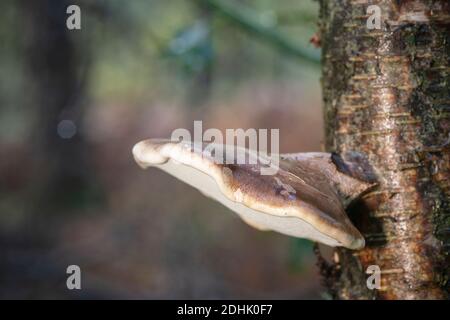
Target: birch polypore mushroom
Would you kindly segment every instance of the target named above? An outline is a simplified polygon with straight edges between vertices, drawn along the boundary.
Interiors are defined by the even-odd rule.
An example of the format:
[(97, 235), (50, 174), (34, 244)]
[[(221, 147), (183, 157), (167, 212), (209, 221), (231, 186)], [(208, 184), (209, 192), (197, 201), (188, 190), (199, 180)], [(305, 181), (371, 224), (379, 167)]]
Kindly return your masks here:
[(344, 210), (346, 205), (373, 185), (364, 182), (340, 172), (329, 153), (312, 153), (280, 154), (274, 175), (261, 175), (261, 168), (274, 165), (269, 159), (253, 151), (238, 147), (232, 147), (233, 154), (258, 161), (248, 161), (244, 164), (226, 163), (217, 159), (225, 158), (230, 146), (210, 144), (206, 147), (186, 141), (179, 142), (157, 139), (140, 141), (133, 148), (133, 154), (136, 161), (142, 168), (155, 167), (163, 170), (197, 189), (207, 196), (221, 203), (236, 213), (248, 224), (261, 230), (271, 230), (295, 237), (305, 238), (332, 246), (342, 246), (352, 249), (364, 248), (365, 242), (363, 237), (350, 221)]

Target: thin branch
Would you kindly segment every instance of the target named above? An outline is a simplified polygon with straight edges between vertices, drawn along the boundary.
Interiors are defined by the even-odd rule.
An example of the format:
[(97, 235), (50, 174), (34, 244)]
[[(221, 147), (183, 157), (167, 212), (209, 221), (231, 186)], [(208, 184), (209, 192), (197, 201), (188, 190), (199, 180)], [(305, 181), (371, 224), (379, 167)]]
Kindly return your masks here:
[(218, 0), (202, 0), (203, 3), (209, 6), (226, 18), (242, 27), (244, 30), (248, 31), (273, 44), (282, 50), (295, 56), (303, 61), (316, 67), (320, 65), (320, 54), (301, 45), (302, 44), (295, 43), (285, 35), (281, 33), (274, 27), (265, 25), (259, 21), (254, 11), (238, 3), (230, 4), (230, 1)]

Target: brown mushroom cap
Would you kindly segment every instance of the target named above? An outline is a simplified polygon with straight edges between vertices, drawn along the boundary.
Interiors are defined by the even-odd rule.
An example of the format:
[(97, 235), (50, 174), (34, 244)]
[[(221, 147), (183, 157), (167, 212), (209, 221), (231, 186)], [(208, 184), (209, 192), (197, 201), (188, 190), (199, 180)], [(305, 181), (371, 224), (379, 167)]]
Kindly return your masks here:
[(259, 161), (255, 164), (227, 164), (217, 161), (217, 153), (224, 155), (226, 151), (224, 145), (214, 145), (215, 154), (205, 152), (204, 145), (197, 146), (190, 142), (174, 142), (169, 140), (151, 139), (139, 142), (133, 148), (133, 154), (136, 161), (142, 168), (153, 166), (165, 171), (199, 190), (206, 195), (218, 201), (236, 213), (245, 221), (252, 226), (262, 230), (272, 230), (295, 237), (305, 238), (332, 246), (342, 246), (352, 249), (359, 249), (365, 246), (364, 238), (347, 217), (339, 192), (350, 186), (364, 190), (370, 186), (338, 172), (330, 160), (330, 153), (304, 153), (288, 155), (280, 155), (276, 173), (272, 175), (261, 175), (261, 168), (267, 165), (268, 158), (263, 158), (251, 150), (234, 147), (234, 152)]

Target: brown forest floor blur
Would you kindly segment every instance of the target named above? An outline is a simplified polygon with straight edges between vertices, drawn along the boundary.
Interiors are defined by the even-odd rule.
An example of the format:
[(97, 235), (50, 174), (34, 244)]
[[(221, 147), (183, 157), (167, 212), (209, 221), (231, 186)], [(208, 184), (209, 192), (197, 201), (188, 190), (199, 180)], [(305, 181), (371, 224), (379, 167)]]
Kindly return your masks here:
[[(15, 225), (7, 227), (0, 240), (2, 255), (0, 297), (36, 298), (69, 296), (74, 297), (179, 298), (320, 298), (321, 289), (310, 246), (305, 246), (300, 267), (296, 266), (291, 248), (296, 240), (270, 232), (262, 232), (249, 227), (228, 210), (166, 174), (154, 169), (143, 171), (134, 163), (130, 151), (134, 142), (147, 137), (168, 137), (174, 128), (183, 127), (191, 130), (196, 116), (185, 112), (175, 105), (167, 106), (160, 102), (138, 110), (122, 104), (91, 107), (85, 129), (90, 140), (90, 158), (104, 197), (102, 205), (84, 208), (68, 217), (46, 221), (46, 238), (51, 240), (34, 243), (33, 227), (26, 224), (17, 230)], [(281, 150), (285, 152), (319, 150), (322, 124), (318, 92), (308, 93), (301, 89), (302, 83), (281, 86), (271, 83), (250, 85), (240, 95), (208, 107), (202, 118), (205, 128), (280, 128)], [(19, 189), (25, 184), (28, 170), (40, 170), (32, 165), (23, 168), (22, 163), (29, 162), (28, 145), (16, 146), (2, 145), (3, 152), (16, 157), (1, 157), (1, 174), (12, 188)], [(82, 269), (82, 292), (69, 292), (65, 287), (65, 267), (70, 264), (78, 264)]]

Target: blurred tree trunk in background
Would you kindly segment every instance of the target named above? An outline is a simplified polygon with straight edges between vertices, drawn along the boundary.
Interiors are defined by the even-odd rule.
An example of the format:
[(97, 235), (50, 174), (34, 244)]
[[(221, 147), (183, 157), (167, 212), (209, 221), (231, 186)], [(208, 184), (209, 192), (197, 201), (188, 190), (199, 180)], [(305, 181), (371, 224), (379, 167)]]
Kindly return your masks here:
[[(66, 8), (70, 3), (66, 1), (42, 0), (44, 1), (21, 1), (20, 6), (25, 26), (23, 36), (26, 41), (27, 50), (25, 54), (25, 59), (29, 72), (30, 82), (34, 87), (24, 89), (32, 91), (25, 94), (33, 94), (35, 113), (35, 126), (33, 130), (33, 166), (35, 170), (34, 183), (36, 189), (37, 198), (34, 206), (43, 214), (53, 212), (64, 213), (71, 207), (78, 204), (86, 187), (88, 178), (84, 156), (86, 152), (84, 142), (78, 128), (77, 132), (71, 139), (64, 139), (57, 133), (57, 127), (61, 120), (70, 120), (77, 126), (81, 123), (82, 111), (80, 101), (83, 96), (83, 83), (81, 79), (82, 71), (80, 57), (80, 50), (74, 43), (74, 37), (71, 33), (82, 32), (82, 30), (68, 30), (66, 26)], [(88, 56), (87, 51), (82, 54)]]
[[(448, 299), (450, 266), (449, 261), (450, 235), (449, 188), (450, 178), (449, 119), (450, 97), (449, 93), (450, 29), (450, 6), (447, 0), (437, 1), (354, 1), (348, 0), (330, 1), (322, 0), (320, 12), (321, 39), (323, 48), (323, 88), (326, 128), (326, 144), (328, 151), (334, 151), (348, 157), (365, 157), (373, 168), (373, 176), (366, 172), (366, 179), (375, 179), (380, 186), (365, 197), (348, 212), (366, 239), (366, 248), (360, 251), (336, 249), (333, 265), (321, 264), (324, 280), (334, 298), (349, 299)], [(369, 30), (366, 25), (369, 15), (365, 12), (371, 3), (381, 7), (381, 29)], [(381, 270), (381, 289), (369, 290), (366, 284), (368, 265), (378, 265)]]

